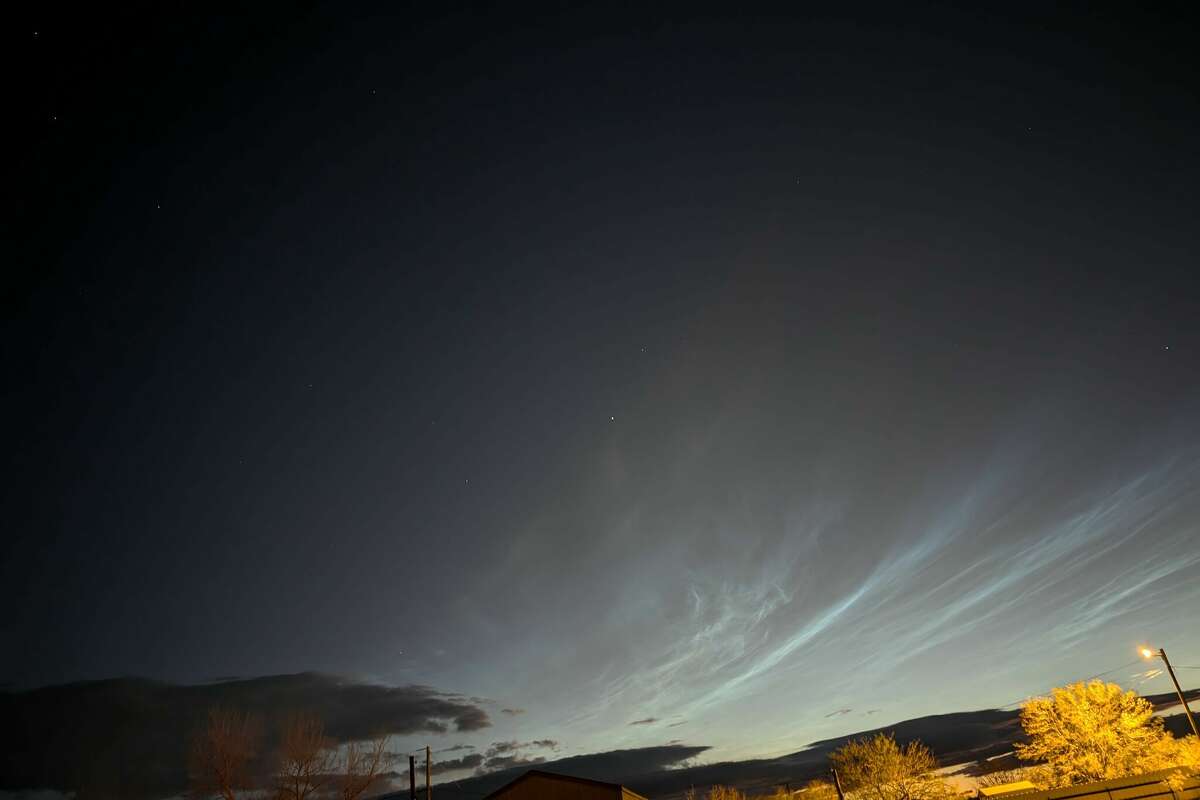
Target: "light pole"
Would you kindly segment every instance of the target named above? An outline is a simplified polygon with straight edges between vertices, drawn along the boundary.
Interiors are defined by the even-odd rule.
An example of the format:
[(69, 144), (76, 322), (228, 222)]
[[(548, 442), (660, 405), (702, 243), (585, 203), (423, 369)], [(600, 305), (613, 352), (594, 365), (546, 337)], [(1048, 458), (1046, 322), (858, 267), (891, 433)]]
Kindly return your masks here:
[(1197, 729), (1197, 724), (1192, 714), (1179, 683), (1163, 648), (1159, 648), (1157, 653), (1147, 647), (1143, 647), (1140, 652), (1143, 658), (1150, 659), (1156, 655), (1162, 659), (1173, 682), (1179, 699), (1183, 706), (1188, 720), (1194, 735), (1200, 740), (1200, 730)]

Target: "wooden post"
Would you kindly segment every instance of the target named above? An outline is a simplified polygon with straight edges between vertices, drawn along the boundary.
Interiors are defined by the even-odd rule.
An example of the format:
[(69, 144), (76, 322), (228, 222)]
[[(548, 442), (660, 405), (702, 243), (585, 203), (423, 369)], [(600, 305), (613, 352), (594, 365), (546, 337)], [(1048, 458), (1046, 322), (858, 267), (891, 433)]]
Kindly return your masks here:
[(430, 747), (426, 745), (426, 800), (431, 800), (431, 754)]
[(839, 800), (845, 800), (843, 789), (840, 781), (840, 777), (836, 769), (831, 770), (833, 776), (836, 789)]
[(409, 754), (410, 789), (410, 800), (417, 800), (416, 790), (415, 766), (415, 756)]

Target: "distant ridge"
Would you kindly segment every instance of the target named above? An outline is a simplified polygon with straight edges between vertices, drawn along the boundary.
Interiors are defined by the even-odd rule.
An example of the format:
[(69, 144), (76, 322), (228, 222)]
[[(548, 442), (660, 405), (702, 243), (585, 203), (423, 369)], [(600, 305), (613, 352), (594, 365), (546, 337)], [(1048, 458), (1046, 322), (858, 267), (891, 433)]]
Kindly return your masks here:
[[(571, 757), (537, 764), (536, 769), (621, 784), (651, 798), (670, 798), (692, 787), (707, 787), (718, 783), (744, 790), (764, 791), (789, 781), (794, 786), (825, 773), (829, 754), (847, 741), (880, 733), (891, 733), (902, 744), (917, 738), (928, 745), (944, 765), (967, 763), (1008, 753), (1020, 738), (1019, 709), (992, 709), (924, 716), (816, 742), (799, 751), (770, 759), (755, 759), (631, 773), (621, 769), (632, 764), (616, 756), (627, 751)], [(477, 800), (531, 768), (522, 766), (457, 781), (435, 784), (439, 800)], [(1144, 696), (1159, 710), (1179, 704), (1174, 692)], [(1168, 728), (1179, 737), (1190, 731), (1181, 712), (1164, 718)], [(1185, 693), (1189, 701), (1200, 698), (1200, 688)], [(407, 797), (406, 791), (384, 796), (389, 799)]]

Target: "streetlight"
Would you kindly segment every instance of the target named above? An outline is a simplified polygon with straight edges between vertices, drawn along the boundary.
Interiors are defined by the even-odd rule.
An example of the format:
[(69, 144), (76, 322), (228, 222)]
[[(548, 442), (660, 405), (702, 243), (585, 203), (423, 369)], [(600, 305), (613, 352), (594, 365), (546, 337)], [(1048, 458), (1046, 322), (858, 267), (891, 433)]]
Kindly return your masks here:
[(1159, 648), (1156, 652), (1147, 647), (1141, 647), (1140, 652), (1143, 658), (1148, 659), (1152, 658), (1156, 655), (1162, 659), (1173, 682), (1179, 699), (1185, 710), (1185, 714), (1195, 735), (1200, 739), (1200, 730), (1197, 729), (1197, 724), (1192, 714), (1179, 683), (1163, 648)]

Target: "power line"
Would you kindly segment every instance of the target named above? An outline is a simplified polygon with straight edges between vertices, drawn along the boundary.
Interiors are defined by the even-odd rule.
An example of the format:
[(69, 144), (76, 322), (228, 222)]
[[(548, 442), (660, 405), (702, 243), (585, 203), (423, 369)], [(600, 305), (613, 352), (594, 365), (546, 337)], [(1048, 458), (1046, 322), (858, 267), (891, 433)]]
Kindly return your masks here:
[[(1105, 676), (1110, 674), (1127, 668), (1139, 663), (1143, 660), (1139, 658), (1132, 661), (1099, 673), (1094, 674), (1082, 679), (1082, 681), (1088, 681)], [(1026, 702), (1034, 697), (1044, 696), (1049, 690), (1036, 695), (1028, 695), (1020, 699), (1001, 705), (994, 707), (997, 709), (1004, 709), (1013, 706), (1019, 705)]]

